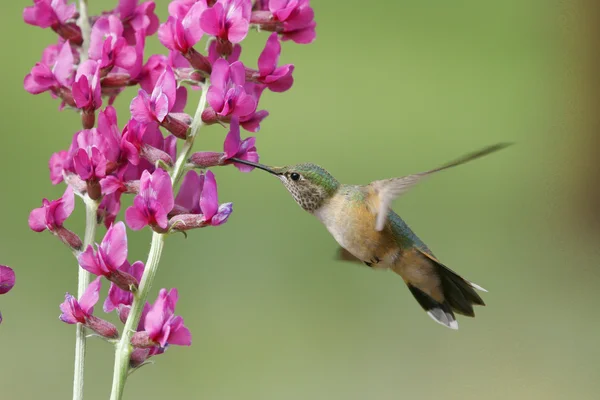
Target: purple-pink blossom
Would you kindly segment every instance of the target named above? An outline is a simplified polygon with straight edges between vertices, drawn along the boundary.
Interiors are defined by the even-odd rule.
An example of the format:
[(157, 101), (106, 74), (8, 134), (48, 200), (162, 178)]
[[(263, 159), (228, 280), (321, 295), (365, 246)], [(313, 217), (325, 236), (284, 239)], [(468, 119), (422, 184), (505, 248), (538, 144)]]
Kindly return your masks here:
[(191, 334), (188, 328), (184, 325), (184, 321), (182, 317), (174, 315), (174, 311), (178, 300), (178, 293), (177, 289), (171, 289), (168, 293), (166, 289), (161, 289), (157, 299), (145, 316), (143, 323), (143, 330), (133, 335), (132, 340), (132, 344), (137, 347), (151, 347), (157, 345), (164, 348), (168, 345), (174, 345), (191, 346)]
[(219, 59), (214, 63), (211, 78), (211, 85), (208, 90), (207, 96), (207, 100), (212, 110), (206, 110), (205, 114), (208, 115), (213, 111), (219, 117), (230, 117), (235, 116), (242, 117), (250, 115), (255, 111), (257, 103), (254, 97), (246, 93), (244, 86), (245, 82), (245, 70), (244, 66), (241, 62), (237, 61), (230, 65), (228, 61), (224, 59)]
[(29, 216), (29, 227), (34, 231), (41, 232), (47, 229), (53, 231), (62, 227), (64, 222), (71, 214), (74, 208), (74, 195), (72, 187), (68, 186), (63, 195), (60, 199), (50, 201), (43, 198), (42, 207), (32, 210)]
[(314, 19), (314, 12), (309, 3), (309, 0), (270, 0), (268, 3), (268, 11), (264, 11), (264, 7), (260, 10), (256, 11), (252, 14), (251, 23), (260, 25), (262, 29), (275, 32), (281, 34), (283, 40), (290, 40), (300, 44), (307, 44), (313, 42), (316, 36), (315, 30), (316, 26)]
[(232, 43), (239, 43), (245, 38), (248, 32), (252, 5), (250, 0), (218, 0), (214, 5), (203, 12), (200, 21), (200, 25), (203, 31), (218, 38), (223, 41), (228, 41)]
[(9, 292), (14, 286), (15, 282), (15, 274), (12, 268), (4, 265), (0, 265), (0, 294), (5, 294)]
[(151, 175), (147, 170), (143, 172), (140, 182), (140, 190), (134, 199), (134, 204), (126, 210), (125, 218), (127, 223), (132, 230), (139, 230), (148, 225), (155, 229), (166, 230), (168, 223), (167, 215), (172, 210), (174, 203), (171, 179), (168, 173), (158, 167)]
[(135, 46), (128, 45), (127, 40), (122, 36), (124, 31), (122, 22), (116, 15), (109, 15), (100, 17), (94, 24), (92, 28), (89, 51), (88, 52), (90, 59), (98, 61), (100, 68), (104, 71), (108, 72), (114, 67), (119, 67), (128, 71), (136, 66), (137, 56)]
[(182, 113), (187, 101), (187, 90), (183, 87), (177, 88), (177, 83), (172, 68), (167, 66), (156, 82), (151, 95), (141, 89), (138, 91), (138, 95), (132, 101), (130, 105), (130, 110), (133, 118), (138, 121), (146, 124), (155, 123), (155, 122), (160, 124), (178, 137), (184, 139), (191, 120), (188, 115)]
[(293, 78), (292, 73), (294, 69), (294, 65), (288, 64), (278, 67), (278, 63), (281, 51), (281, 45), (277, 34), (272, 32), (267, 41), (265, 47), (258, 59), (258, 74), (252, 76), (257, 82), (265, 84), (268, 88), (274, 92), (283, 92), (289, 89), (293, 84)]
[(78, 257), (79, 264), (82, 268), (96, 275), (105, 277), (123, 290), (130, 291), (136, 288), (139, 283), (137, 279), (130, 274), (121, 270), (121, 268), (127, 261), (127, 253), (128, 255), (126, 228), (124, 222), (119, 222), (109, 228), (101, 243), (95, 252), (91, 245), (83, 252)]
[(73, 3), (67, 4), (66, 0), (34, 0), (34, 5), (25, 8), (23, 12), (23, 19), (28, 24), (44, 28), (51, 28), (66, 40), (69, 40), (78, 45), (82, 44), (82, 38), (80, 28), (75, 24), (74, 19), (76, 15), (76, 5)]
[(182, 231), (209, 226), (219, 226), (226, 222), (232, 212), (232, 203), (219, 204), (217, 186), (216, 180), (214, 175), (210, 170), (203, 174), (199, 175), (194, 171), (189, 171), (186, 175), (179, 191), (169, 224), (172, 228)]
[(29, 93), (38, 94), (49, 91), (55, 96), (60, 97), (67, 104), (71, 106), (76, 106), (72, 96), (70, 88), (73, 81), (73, 69), (74, 57), (69, 42), (65, 42), (61, 47), (59, 52), (55, 59), (53, 65), (49, 65), (42, 62), (37, 63), (26, 76), (24, 80), (24, 87)]
[(79, 300), (70, 294), (66, 293), (64, 302), (60, 304), (61, 315), (60, 320), (68, 324), (75, 324), (80, 323), (86, 326), (102, 336), (109, 338), (114, 338), (118, 336), (118, 332), (115, 326), (108, 322), (96, 317), (92, 315), (94, 306), (97, 302), (99, 298), (99, 292), (101, 288), (101, 276), (90, 283), (85, 291)]
[(199, 0), (189, 6), (191, 7), (180, 7), (175, 10), (175, 16), (171, 13), (166, 22), (161, 25), (158, 30), (158, 37), (161, 43), (170, 50), (178, 51), (185, 54), (189, 52), (193, 47), (202, 37), (204, 33), (200, 26), (200, 16), (207, 9), (206, 0)]
[[(118, 312), (120, 318), (123, 322), (125, 321), (134, 297), (132, 292), (128, 290), (124, 290), (114, 283), (111, 283), (106, 300), (105, 301), (103, 307), (104, 312), (110, 312), (116, 309)], [(119, 271), (120, 271), (133, 277), (139, 282), (142, 276), (144, 269), (144, 265), (141, 261), (137, 261), (131, 265), (126, 260), (125, 263), (119, 267)]]
[(144, 36), (150, 36), (157, 32), (159, 24), (159, 20), (155, 13), (155, 5), (154, 1), (148, 1), (138, 4), (138, 0), (120, 0), (115, 10), (119, 15), (124, 27), (123, 34), (129, 44), (131, 45), (135, 44), (135, 38), (136, 32), (140, 31), (144, 32)]
[[(236, 118), (232, 118), (229, 131), (224, 142), (224, 148), (225, 158), (228, 160), (232, 158), (237, 158), (248, 161), (254, 162), (258, 162), (259, 158), (255, 145), (256, 139), (255, 137), (248, 137), (242, 141), (240, 137), (240, 131), (239, 120)], [(247, 165), (234, 162), (235, 167), (239, 169), (242, 172), (248, 172), (255, 168), (254, 167)]]

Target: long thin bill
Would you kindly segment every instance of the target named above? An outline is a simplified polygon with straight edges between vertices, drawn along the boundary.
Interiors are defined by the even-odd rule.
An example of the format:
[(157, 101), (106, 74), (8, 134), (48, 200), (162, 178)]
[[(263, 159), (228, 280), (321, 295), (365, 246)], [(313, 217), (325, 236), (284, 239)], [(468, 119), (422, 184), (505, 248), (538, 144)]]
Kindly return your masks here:
[(236, 158), (230, 158), (230, 161), (243, 164), (250, 166), (252, 166), (256, 168), (261, 169), (275, 175), (279, 174), (276, 172), (271, 168), (262, 164)]

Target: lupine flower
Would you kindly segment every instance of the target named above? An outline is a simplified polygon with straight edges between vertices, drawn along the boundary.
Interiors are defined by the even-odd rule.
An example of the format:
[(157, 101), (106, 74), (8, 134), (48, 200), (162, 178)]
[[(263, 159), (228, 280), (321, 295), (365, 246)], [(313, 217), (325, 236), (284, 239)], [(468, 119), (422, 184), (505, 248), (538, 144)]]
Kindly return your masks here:
[(151, 93), (156, 85), (156, 83), (159, 78), (164, 72), (168, 64), (168, 59), (165, 55), (159, 54), (151, 55), (146, 63), (143, 67), (139, 79), (139, 84), (142, 89), (148, 93)]
[(167, 289), (161, 289), (157, 299), (148, 312), (145, 317), (143, 327), (144, 330), (133, 335), (132, 340), (132, 344), (137, 347), (150, 347), (158, 345), (163, 348), (169, 345), (174, 345), (191, 346), (191, 334), (189, 330), (185, 325), (182, 317), (174, 315), (175, 306), (178, 300), (178, 294), (177, 289), (172, 289), (167, 293)]
[(81, 32), (79, 28), (74, 22), (68, 22), (76, 16), (76, 5), (73, 3), (67, 4), (65, 0), (34, 0), (34, 5), (25, 8), (23, 12), (23, 19), (28, 24), (45, 28), (50, 27), (62, 37), (73, 42), (74, 44), (81, 45), (82, 41)]
[[(240, 130), (238, 118), (232, 118), (230, 125), (230, 129), (226, 137), (224, 144), (224, 148), (225, 158), (228, 160), (235, 157), (236, 158), (253, 162), (258, 162), (259, 158), (258, 154), (257, 154), (255, 145), (256, 139), (255, 137), (248, 137), (242, 141), (240, 137)], [(235, 167), (239, 169), (242, 172), (248, 172), (255, 168), (254, 167), (238, 163), (234, 163)]]
[(40, 62), (34, 66), (24, 80), (24, 88), (30, 93), (35, 94), (39, 94), (47, 91), (51, 91), (53, 95), (60, 97), (67, 104), (74, 107), (75, 103), (71, 94), (70, 87), (73, 81), (73, 64), (74, 60), (72, 51), (68, 42), (65, 42), (62, 46), (55, 61), (54, 65), (51, 66)]
[(282, 40), (290, 40), (300, 44), (307, 44), (313, 42), (316, 36), (315, 30), (316, 26), (314, 19), (314, 12), (309, 4), (309, 0), (270, 0), (268, 4), (269, 12), (265, 11), (256, 11), (252, 14), (251, 23), (260, 25), (261, 29), (276, 32), (282, 35)]
[(202, 37), (204, 33), (200, 27), (200, 16), (207, 8), (205, 0), (199, 0), (186, 10), (181, 8), (176, 11), (178, 15), (168, 17), (167, 21), (160, 26), (158, 30), (158, 37), (161, 43), (170, 50), (174, 50), (183, 53), (187, 53)]
[(232, 212), (232, 203), (226, 203), (219, 205), (218, 200), (217, 185), (214, 175), (211, 171), (207, 171), (205, 175), (198, 176), (194, 171), (189, 171), (186, 176), (178, 194), (178, 204), (173, 210), (172, 216), (169, 222), (169, 226), (173, 229), (183, 231), (210, 226), (219, 226), (226, 222)]
[(0, 294), (5, 294), (9, 292), (13, 287), (15, 283), (15, 274), (13, 270), (9, 267), (4, 265), (0, 265)]
[(84, 128), (91, 129), (94, 125), (94, 113), (96, 109), (100, 108), (102, 104), (100, 78), (100, 72), (98, 64), (92, 60), (87, 60), (79, 66), (75, 76), (75, 80), (72, 86), (72, 93), (76, 106), (83, 110), (82, 119)]
[(219, 59), (214, 63), (211, 78), (211, 85), (208, 90), (207, 96), (207, 100), (212, 110), (207, 109), (203, 115), (203, 119), (207, 122), (214, 122), (209, 114), (216, 114), (216, 118), (237, 116), (240, 117), (247, 116), (253, 113), (256, 108), (256, 101), (253, 96), (249, 95), (244, 89), (245, 79), (245, 70), (244, 66), (241, 62), (237, 61), (230, 65), (226, 59)]
[(88, 52), (90, 59), (98, 61), (101, 69), (107, 73), (114, 67), (120, 67), (126, 70), (133, 68), (136, 62), (137, 56), (135, 47), (128, 45), (126, 40), (123, 36), (123, 27), (122, 23), (116, 15), (107, 15), (99, 18), (94, 24), (92, 28), (89, 51)]
[(251, 78), (255, 79), (257, 82), (265, 84), (272, 92), (283, 92), (289, 89), (293, 84), (293, 78), (292, 73), (294, 69), (294, 65), (288, 64), (278, 67), (277, 66), (281, 51), (281, 46), (277, 33), (272, 33), (267, 41), (264, 49), (258, 59), (258, 74), (251, 74)]
[[(122, 322), (126, 320), (133, 301), (133, 293), (128, 290), (124, 290), (120, 288), (115, 283), (111, 283), (106, 300), (105, 301), (103, 307), (104, 312), (110, 312), (116, 309)], [(126, 260), (125, 263), (119, 267), (119, 271), (120, 271), (133, 277), (139, 282), (142, 276), (144, 269), (144, 264), (140, 261), (135, 262), (132, 266)]]
[[(212, 65), (218, 60), (221, 56), (217, 49), (218, 45), (216, 40), (210, 40), (208, 47), (208, 58)], [(239, 60), (241, 55), (242, 49), (241, 45), (235, 44), (232, 48), (231, 54), (226, 56), (226, 60), (230, 63), (232, 63)]]
[(132, 165), (138, 165), (141, 157), (147, 160), (154, 166), (159, 159), (167, 165), (172, 165), (172, 157), (166, 152), (160, 149), (164, 147), (164, 140), (160, 131), (155, 123), (142, 123), (133, 119), (128, 122), (124, 129), (120, 147), (123, 149), (123, 155)]
[[(5, 294), (10, 291), (13, 287), (15, 283), (15, 275), (13, 270), (9, 266), (0, 265), (0, 295)], [(2, 323), (2, 315), (0, 312), (0, 323)]]
[(94, 306), (97, 302), (99, 298), (99, 293), (101, 286), (101, 276), (90, 283), (85, 291), (79, 300), (68, 293), (66, 293), (64, 302), (60, 306), (61, 313), (60, 320), (68, 324), (75, 324), (80, 323), (93, 330), (101, 336), (109, 338), (114, 338), (118, 337), (118, 332), (115, 326), (110, 323), (92, 315)]
[(63, 150), (56, 153), (53, 153), (49, 161), (50, 177), (52, 184), (56, 185), (64, 180), (63, 171), (65, 170), (65, 166), (68, 164), (68, 152)]
[(219, 39), (233, 43), (239, 43), (245, 38), (248, 32), (252, 4), (250, 0), (217, 0), (216, 4), (209, 8), (203, 12), (200, 21), (200, 25), (203, 31), (218, 38)]
[(157, 168), (152, 175), (147, 171), (143, 172), (140, 183), (140, 190), (138, 194), (134, 199), (134, 204), (126, 210), (126, 221), (130, 228), (134, 230), (139, 230), (148, 225), (155, 229), (166, 230), (168, 223), (167, 214), (170, 212), (174, 205), (171, 180), (169, 175), (163, 169)]
[(43, 198), (42, 206), (31, 211), (28, 221), (30, 229), (36, 232), (41, 232), (47, 229), (55, 235), (64, 243), (74, 249), (80, 249), (82, 245), (80, 238), (74, 233), (64, 227), (63, 225), (65, 221), (70, 215), (74, 208), (74, 195), (72, 186), (68, 186), (63, 195), (60, 199), (49, 201)]
[(91, 245), (83, 252), (78, 257), (79, 264), (82, 268), (96, 275), (105, 277), (123, 290), (131, 291), (137, 288), (139, 283), (136, 278), (120, 269), (127, 262), (127, 239), (125, 226), (123, 222), (118, 222), (117, 224), (110, 227), (97, 250), (96, 252)]
[(138, 121), (147, 124), (157, 122), (166, 128), (178, 137), (185, 138), (186, 133), (189, 126), (189, 116), (181, 113), (187, 100), (187, 92), (184, 87), (176, 88), (177, 83), (172, 69), (168, 65), (165, 70), (160, 76), (157, 81), (151, 95), (145, 91), (140, 89), (137, 96), (131, 101), (130, 110), (133, 118)]
[(148, 1), (138, 4), (138, 0), (120, 0), (115, 11), (118, 13), (124, 28), (123, 34), (129, 45), (134, 45), (136, 42), (135, 33), (139, 31), (143, 31), (145, 36), (151, 36), (158, 30), (159, 20), (155, 13), (155, 3), (152, 1)]

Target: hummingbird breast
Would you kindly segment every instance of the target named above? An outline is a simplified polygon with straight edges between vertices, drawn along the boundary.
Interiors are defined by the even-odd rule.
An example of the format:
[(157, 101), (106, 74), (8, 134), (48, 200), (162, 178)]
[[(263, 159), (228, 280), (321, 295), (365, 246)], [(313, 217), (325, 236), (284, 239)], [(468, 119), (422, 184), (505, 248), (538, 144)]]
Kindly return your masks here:
[(318, 209), (313, 213), (326, 227), (338, 244), (360, 260), (371, 264), (375, 267), (388, 267), (394, 264), (400, 254), (400, 248), (390, 228), (388, 227), (379, 232), (375, 228), (377, 211), (379, 202), (376, 194), (364, 186), (344, 185)]

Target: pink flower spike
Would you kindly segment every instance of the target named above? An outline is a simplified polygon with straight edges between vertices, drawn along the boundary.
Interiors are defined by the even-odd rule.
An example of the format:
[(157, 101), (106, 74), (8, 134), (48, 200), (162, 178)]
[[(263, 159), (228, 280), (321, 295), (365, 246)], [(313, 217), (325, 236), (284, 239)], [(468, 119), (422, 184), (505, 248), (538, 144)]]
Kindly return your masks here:
[(14, 286), (15, 282), (15, 274), (12, 268), (4, 265), (0, 265), (0, 294), (5, 294), (9, 292)]
[(41, 232), (47, 229), (53, 231), (62, 227), (64, 222), (71, 214), (74, 208), (74, 195), (72, 186), (68, 186), (63, 195), (60, 199), (51, 201), (44, 199), (42, 207), (32, 210), (29, 217), (29, 225), (31, 229), (37, 232)]
[(148, 225), (156, 229), (163, 230), (167, 228), (168, 223), (167, 214), (172, 210), (174, 203), (171, 180), (169, 175), (163, 169), (157, 168), (152, 175), (146, 170), (143, 172), (140, 183), (140, 190), (138, 194), (134, 199), (134, 204), (126, 210), (126, 221), (130, 228), (134, 230), (139, 230)]
[(292, 73), (295, 67), (291, 64), (287, 64), (280, 67), (277, 67), (278, 62), (281, 51), (281, 45), (277, 33), (272, 33), (267, 41), (264, 49), (258, 59), (259, 77), (256, 79), (261, 83), (265, 84), (268, 88), (274, 92), (283, 92), (288, 90), (293, 84), (293, 78)]
[(146, 315), (144, 322), (144, 328), (148, 338), (152, 342), (158, 344), (163, 348), (170, 344), (187, 346), (191, 345), (191, 335), (188, 328), (184, 326), (182, 317), (173, 315), (178, 298), (177, 289), (172, 289), (167, 293), (166, 289), (161, 289), (157, 299)]
[[(226, 159), (237, 158), (258, 163), (259, 157), (256, 151), (255, 143), (256, 139), (255, 137), (250, 137), (241, 142), (240, 135), (239, 121), (237, 117), (231, 119), (229, 132), (226, 137), (224, 144), (224, 150)], [(234, 163), (235, 167), (239, 169), (242, 172), (248, 172), (253, 171), (254, 167), (239, 163)]]

